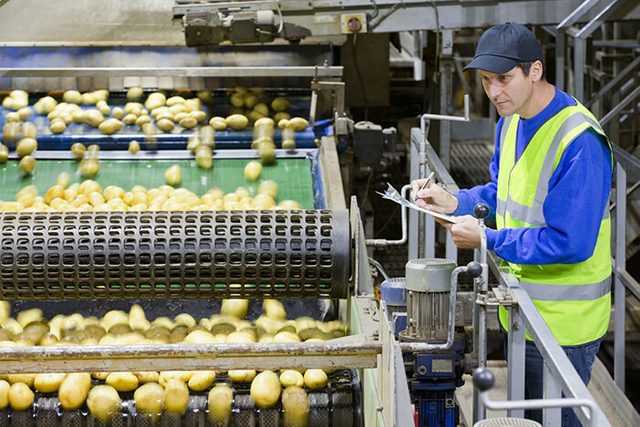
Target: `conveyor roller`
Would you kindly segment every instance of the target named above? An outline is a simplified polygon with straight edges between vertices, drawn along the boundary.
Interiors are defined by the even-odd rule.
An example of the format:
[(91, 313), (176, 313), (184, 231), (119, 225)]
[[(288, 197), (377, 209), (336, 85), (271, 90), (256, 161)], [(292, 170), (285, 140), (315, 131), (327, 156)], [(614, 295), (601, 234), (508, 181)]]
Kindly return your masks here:
[(1, 234), (0, 249), (0, 300), (52, 300), (158, 298), (345, 298), (348, 292), (348, 272), (350, 244), (348, 210), (271, 210), (267, 211), (84, 212), (0, 213)]

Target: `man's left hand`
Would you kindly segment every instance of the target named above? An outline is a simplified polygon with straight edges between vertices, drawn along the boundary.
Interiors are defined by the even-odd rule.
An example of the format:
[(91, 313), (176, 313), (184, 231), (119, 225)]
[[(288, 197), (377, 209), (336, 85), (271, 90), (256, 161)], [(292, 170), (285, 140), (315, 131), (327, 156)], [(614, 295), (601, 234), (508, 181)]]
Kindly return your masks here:
[(440, 221), (436, 218), (437, 221), (444, 226), (451, 232), (452, 240), (457, 247), (462, 248), (467, 248), (472, 249), (479, 248), (481, 244), (480, 231), (479, 233), (478, 221), (475, 217), (468, 215), (456, 217), (456, 223), (452, 223), (444, 221)]

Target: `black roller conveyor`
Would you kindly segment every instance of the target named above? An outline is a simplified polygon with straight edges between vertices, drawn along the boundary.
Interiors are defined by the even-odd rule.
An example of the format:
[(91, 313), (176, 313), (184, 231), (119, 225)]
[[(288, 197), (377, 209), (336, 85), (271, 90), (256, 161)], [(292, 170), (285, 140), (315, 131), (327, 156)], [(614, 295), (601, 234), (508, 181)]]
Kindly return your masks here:
[(162, 298), (345, 298), (348, 293), (348, 273), (350, 242), (348, 210), (266, 210), (257, 211), (89, 212), (0, 213), (0, 300), (62, 300)]

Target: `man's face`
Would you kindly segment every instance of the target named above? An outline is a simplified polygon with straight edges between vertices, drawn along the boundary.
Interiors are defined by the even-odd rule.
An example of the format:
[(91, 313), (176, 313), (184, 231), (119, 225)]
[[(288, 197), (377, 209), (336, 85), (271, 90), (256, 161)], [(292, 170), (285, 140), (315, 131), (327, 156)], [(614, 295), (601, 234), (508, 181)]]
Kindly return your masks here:
[(533, 87), (531, 76), (525, 76), (521, 68), (516, 67), (504, 74), (496, 74), (483, 70), (479, 70), (482, 82), (485, 92), (490, 100), (496, 107), (499, 114), (504, 117), (517, 113), (526, 118), (522, 113), (526, 111), (532, 95)]

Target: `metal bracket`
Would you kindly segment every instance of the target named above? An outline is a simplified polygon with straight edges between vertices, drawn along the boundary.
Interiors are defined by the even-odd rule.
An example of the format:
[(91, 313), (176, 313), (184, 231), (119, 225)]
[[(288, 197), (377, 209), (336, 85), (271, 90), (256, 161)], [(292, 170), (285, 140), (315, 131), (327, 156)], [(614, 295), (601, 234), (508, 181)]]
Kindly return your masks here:
[(493, 297), (488, 294), (477, 294), (476, 304), (484, 306), (500, 306), (507, 307), (517, 305), (517, 301), (516, 296), (512, 294), (508, 288), (498, 288), (500, 287), (492, 289), (494, 295)]

